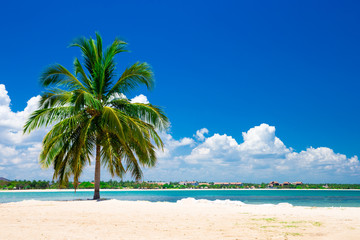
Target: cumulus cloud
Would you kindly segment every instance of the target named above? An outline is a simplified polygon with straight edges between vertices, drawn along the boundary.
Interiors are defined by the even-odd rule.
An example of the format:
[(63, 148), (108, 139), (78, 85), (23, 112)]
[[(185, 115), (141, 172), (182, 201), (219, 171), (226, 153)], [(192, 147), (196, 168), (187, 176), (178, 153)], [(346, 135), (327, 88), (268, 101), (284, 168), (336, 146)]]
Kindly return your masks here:
[(160, 158), (166, 158), (171, 156), (174, 155), (176, 149), (183, 146), (193, 146), (195, 142), (192, 138), (188, 138), (186, 137), (179, 140), (175, 140), (169, 133), (161, 132), (159, 134), (164, 144), (164, 146), (163, 150), (160, 150), (160, 148), (157, 152), (157, 156)]
[(335, 153), (332, 149), (325, 147), (314, 148), (310, 147), (305, 150), (298, 153), (294, 152), (287, 154), (287, 160), (292, 163), (296, 163), (298, 167), (307, 171), (334, 174), (342, 174), (345, 176), (349, 174), (356, 176), (360, 176), (360, 167), (358, 157), (354, 156), (348, 159), (344, 154)]
[(261, 124), (250, 129), (246, 132), (242, 133), (243, 138), (244, 142), (239, 145), (239, 149), (243, 154), (258, 155), (273, 155), (280, 156), (284, 154), (289, 152), (289, 151), (280, 139), (275, 136), (275, 127), (271, 126), (267, 124)]
[(37, 108), (40, 96), (32, 97), (27, 103), (27, 105), (23, 111), (15, 112), (11, 110), (11, 101), (4, 84), (0, 84), (0, 165), (0, 176), (20, 179), (27, 178), (37, 178), (42, 176), (45, 178), (49, 178), (49, 171), (42, 171), (38, 164), (38, 157), (41, 150), (41, 141), (47, 130), (45, 129), (36, 130), (31, 134), (27, 135), (23, 135), (23, 131), (22, 129), (30, 113), (34, 111)]
[(208, 129), (204, 128), (201, 129), (196, 131), (196, 134), (194, 135), (199, 141), (203, 141), (205, 140), (205, 136), (204, 135), (209, 133)]
[[(139, 95), (134, 97), (135, 98), (130, 99), (130, 102), (133, 103), (141, 103), (148, 104), (149, 102), (146, 96), (142, 94)], [(110, 96), (109, 100), (112, 100), (116, 98), (125, 99), (127, 99), (127, 96), (122, 93), (118, 94), (120, 93), (115, 93)]]
[(0, 84), (0, 106), (9, 106), (10, 102), (10, 97), (8, 96), (8, 92), (6, 91), (5, 86), (4, 84)]
[(116, 93), (111, 94), (109, 98), (109, 101), (111, 101), (118, 98), (121, 99), (127, 99), (126, 95), (125, 95), (122, 93), (118, 94), (120, 93), (114, 92)]
[(141, 103), (148, 104), (149, 102), (146, 96), (142, 94), (139, 95), (131, 99), (131, 103)]
[[(280, 139), (275, 136), (275, 127), (264, 124), (259, 125), (242, 134), (244, 142), (240, 144), (231, 136), (216, 134), (206, 139), (204, 142), (193, 149), (190, 155), (186, 156), (184, 159), (190, 163), (198, 163), (201, 161), (212, 161), (218, 164), (229, 165), (234, 163), (239, 164), (249, 164), (254, 168), (261, 165), (268, 165), (267, 160), (271, 159), (272, 161), (285, 158), (285, 155), (291, 151), (287, 148)], [(259, 161), (260, 159), (264, 159), (264, 161)], [(257, 161), (251, 161), (249, 160), (256, 160)]]
[(189, 163), (195, 163), (212, 162), (216, 164), (226, 164), (226, 161), (235, 161), (237, 157), (237, 148), (238, 144), (235, 139), (230, 136), (225, 135), (214, 134), (213, 136), (206, 139), (205, 142), (199, 145), (192, 150), (190, 155), (185, 156), (183, 159)]
[(28, 116), (32, 112), (37, 108), (40, 96), (32, 97), (27, 103), (27, 105), (23, 111), (13, 112), (10, 107), (11, 102), (7, 92), (4, 85), (0, 83), (0, 117), (1, 115), (0, 122), (0, 143), (5, 144), (14, 144), (29, 143), (35, 139), (37, 140), (39, 133), (42, 134), (43, 131), (36, 131), (31, 135), (22, 135), (22, 128)]
[[(336, 153), (331, 149), (326, 147), (310, 147), (299, 152), (294, 151), (291, 147), (287, 147), (276, 135), (276, 128), (265, 123), (254, 127), (243, 133), (240, 141), (230, 135), (216, 133), (208, 137), (209, 130), (205, 128), (200, 129), (191, 137), (176, 139), (169, 133), (159, 133), (164, 143), (164, 149), (157, 151), (158, 163), (155, 168), (144, 170), (145, 180), (188, 180), (211, 181), (232, 181), (265, 182), (273, 180), (282, 181), (327, 182), (347, 182), (352, 183), (360, 181), (360, 164), (357, 156), (348, 157), (344, 154)], [(0, 83), (0, 176), (12, 179), (51, 179), (53, 170), (42, 170), (38, 163), (38, 157), (41, 150), (41, 141), (48, 129), (41, 129), (33, 132), (29, 135), (22, 135), (22, 128), (30, 113), (38, 107), (39, 96), (31, 98), (23, 111), (15, 112), (11, 110), (11, 100), (4, 85)], [(84, 171), (82, 179), (93, 180), (94, 168), (91, 166)], [(134, 102), (149, 103), (145, 95), (140, 95), (130, 100)], [(103, 180), (111, 178), (107, 172), (103, 170), (102, 175)]]
[[(324, 147), (315, 148), (311, 147), (301, 152), (296, 152), (291, 148), (286, 146), (275, 134), (275, 127), (267, 124), (261, 124), (250, 129), (242, 134), (243, 142), (239, 143), (231, 136), (224, 134), (215, 134), (207, 138), (202, 138), (204, 141), (190, 149), (189, 153), (176, 156), (172, 158), (176, 160), (179, 167), (178, 172), (181, 171), (183, 175), (183, 179), (214, 180), (233, 181), (233, 180), (258, 182), (275, 180), (282, 181), (325, 182), (357, 182), (360, 178), (360, 165), (357, 155), (350, 158), (343, 154), (335, 153), (332, 149)], [(193, 135), (198, 139), (198, 134)], [(202, 132), (198, 129), (197, 133)]]

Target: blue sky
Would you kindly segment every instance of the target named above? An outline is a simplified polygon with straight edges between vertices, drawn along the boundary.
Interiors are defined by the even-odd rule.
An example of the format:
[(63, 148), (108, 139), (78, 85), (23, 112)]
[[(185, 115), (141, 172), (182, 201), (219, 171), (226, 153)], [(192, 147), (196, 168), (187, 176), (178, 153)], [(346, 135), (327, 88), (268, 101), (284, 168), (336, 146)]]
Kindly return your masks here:
[[(23, 113), (29, 99), (40, 94), (42, 90), (37, 79), (46, 65), (59, 62), (70, 69), (75, 56), (79, 57), (78, 49), (67, 47), (71, 40), (79, 36), (93, 36), (96, 30), (108, 44), (117, 36), (127, 41), (131, 52), (118, 56), (118, 73), (135, 61), (145, 61), (152, 65), (156, 78), (156, 88), (152, 93), (141, 89), (128, 98), (144, 94), (150, 102), (164, 107), (171, 121), (172, 127), (168, 133), (169, 154), (160, 159), (159, 167), (145, 172), (145, 179), (166, 180), (175, 175), (178, 180), (236, 180), (267, 181), (277, 177), (286, 180), (293, 176), (302, 176), (304, 181), (331, 181), (335, 173), (328, 170), (306, 175), (291, 168), (279, 170), (269, 166), (276, 164), (300, 166), (301, 161), (334, 169), (353, 161), (346, 171), (337, 173), (335, 180), (339, 182), (360, 182), (358, 159), (360, 142), (360, 102), (358, 96), (360, 85), (360, 32), (358, 28), (360, 21), (360, 4), (356, 1), (146, 1), (118, 1), (102, 3), (94, 1), (52, 3), (44, 2), (14, 2), (8, 1), (0, 9), (1, 44), (2, 50), (0, 61), (1, 70), (0, 83), (4, 85), (3, 96), (10, 98), (11, 117), (20, 118), (13, 113)], [(17, 169), (23, 161), (15, 154), (0, 161), (0, 174), (15, 178), (34, 178), (39, 177)], [(25, 154), (42, 139), (40, 131), (38, 136), (28, 138), (33, 140), (3, 144), (3, 148), (12, 148)], [(250, 136), (267, 138), (244, 147), (243, 133), (255, 129)], [(234, 164), (241, 169), (248, 159), (260, 166), (237, 172), (225, 166)], [(210, 167), (224, 166), (224, 175), (216, 175)], [(196, 137), (196, 132), (205, 127), (208, 131), (204, 138)], [(16, 131), (16, 127), (2, 124), (3, 132)], [(204, 154), (199, 158), (197, 154), (199, 149), (210, 149), (208, 155)], [(212, 147), (213, 139), (219, 147), (225, 144), (220, 150)], [(257, 148), (263, 155), (248, 152)], [(274, 144), (278, 138), (285, 146)], [(165, 168), (169, 165), (178, 167), (173, 169)], [(302, 165), (303, 172), (309, 172), (306, 167)], [(289, 155), (297, 153), (296, 160)], [(232, 144), (232, 138), (239, 146)], [(210, 163), (201, 158), (211, 159)], [(283, 158), (290, 162), (282, 163)], [(264, 171), (258, 175), (253, 173)]]

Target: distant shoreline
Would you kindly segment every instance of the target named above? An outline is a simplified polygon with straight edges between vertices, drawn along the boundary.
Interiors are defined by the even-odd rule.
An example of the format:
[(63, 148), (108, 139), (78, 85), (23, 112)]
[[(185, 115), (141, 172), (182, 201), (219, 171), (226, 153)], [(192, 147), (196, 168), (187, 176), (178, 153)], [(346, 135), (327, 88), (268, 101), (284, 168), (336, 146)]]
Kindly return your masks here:
[[(312, 191), (316, 190), (327, 191), (360, 191), (360, 189), (258, 189), (227, 189), (229, 188), (223, 189), (194, 189), (188, 188), (190, 189), (100, 189), (100, 191), (115, 191), (113, 192), (122, 191), (209, 191), (213, 190), (218, 191), (228, 191), (232, 190), (239, 191), (246, 191), (253, 190), (260, 191), (258, 190), (275, 191)], [(9, 193), (13, 193), (18, 192), (18, 193), (25, 192), (73, 192), (76, 190), (72, 189), (32, 189), (28, 190), (0, 190), (0, 193), (9, 192)], [(93, 189), (77, 189), (76, 192), (92, 192), (95, 190)]]

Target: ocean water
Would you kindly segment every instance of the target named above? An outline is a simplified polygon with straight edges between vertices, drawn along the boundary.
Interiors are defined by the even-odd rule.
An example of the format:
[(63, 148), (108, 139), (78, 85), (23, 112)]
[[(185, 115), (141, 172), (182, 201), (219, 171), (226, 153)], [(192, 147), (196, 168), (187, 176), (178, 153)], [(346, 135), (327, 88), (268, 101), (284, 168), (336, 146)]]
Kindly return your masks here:
[[(175, 202), (184, 198), (204, 199), (212, 201), (217, 200), (221, 200), (240, 201), (246, 204), (270, 204), (289, 203), (295, 206), (337, 207), (360, 207), (360, 191), (356, 190), (129, 190), (112, 191), (100, 190), (101, 198), (108, 199), (114, 199), (130, 201), (171, 202)], [(58, 201), (59, 200), (65, 201), (74, 200), (83, 200), (92, 199), (93, 191), (63, 192), (65, 191), (39, 192), (27, 192), (5, 191), (0, 191), (0, 203), (16, 202), (26, 200)]]

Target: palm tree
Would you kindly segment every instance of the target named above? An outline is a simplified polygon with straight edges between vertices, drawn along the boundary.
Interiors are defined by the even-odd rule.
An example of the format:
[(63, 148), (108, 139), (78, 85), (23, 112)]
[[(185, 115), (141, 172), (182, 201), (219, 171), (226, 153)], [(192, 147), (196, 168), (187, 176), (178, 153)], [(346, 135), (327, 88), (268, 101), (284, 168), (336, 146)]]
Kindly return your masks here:
[(117, 39), (104, 50), (101, 36), (96, 33), (96, 39), (82, 37), (74, 41), (70, 46), (79, 47), (82, 53), (84, 65), (75, 57), (74, 66), (74, 74), (59, 64), (52, 65), (46, 69), (40, 78), (41, 85), (46, 88), (41, 97), (38, 109), (31, 114), (24, 127), (24, 133), (28, 133), (40, 127), (53, 126), (43, 139), (43, 147), (40, 157), (40, 165), (46, 168), (53, 166), (54, 170), (53, 179), (58, 179), (61, 185), (68, 184), (69, 178), (73, 176), (75, 191), (78, 184), (79, 177), (86, 166), (91, 164), (91, 159), (95, 154), (95, 174), (94, 199), (100, 199), (100, 173), (101, 165), (107, 168), (112, 177), (116, 176), (123, 177), (126, 172), (130, 172), (131, 176), (138, 180), (142, 178), (142, 167), (153, 167), (156, 162), (156, 148), (163, 149), (163, 143), (157, 132), (167, 128), (169, 122), (161, 108), (150, 104), (133, 103), (124, 96), (139, 86), (144, 85), (149, 89), (153, 88), (154, 83), (153, 74), (148, 64), (138, 62), (127, 68), (119, 78), (115, 79), (115, 55), (127, 51), (125, 42)]

